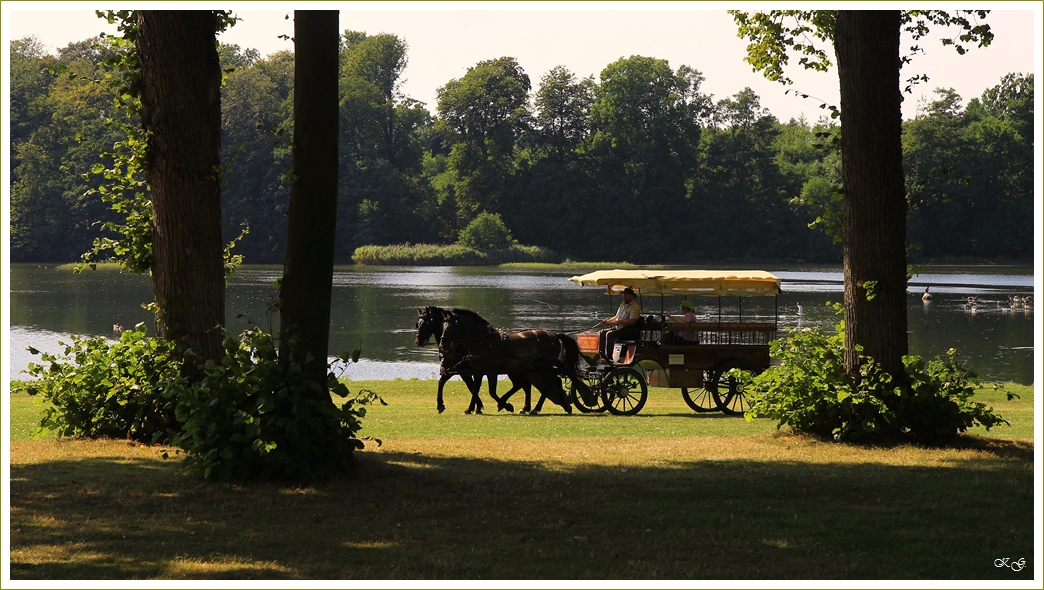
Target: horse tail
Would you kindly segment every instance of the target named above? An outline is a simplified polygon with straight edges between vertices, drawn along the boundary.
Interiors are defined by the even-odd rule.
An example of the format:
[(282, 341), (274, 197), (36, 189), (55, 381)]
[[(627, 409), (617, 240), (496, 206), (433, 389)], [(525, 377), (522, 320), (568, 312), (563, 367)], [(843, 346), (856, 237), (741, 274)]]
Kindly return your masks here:
[(560, 332), (557, 336), (562, 346), (564, 355), (564, 362), (566, 366), (567, 374), (572, 380), (574, 385), (577, 389), (585, 403), (589, 402), (593, 403), (595, 397), (593, 392), (581, 376), (577, 368), (581, 358), (580, 350), (576, 341), (568, 335)]

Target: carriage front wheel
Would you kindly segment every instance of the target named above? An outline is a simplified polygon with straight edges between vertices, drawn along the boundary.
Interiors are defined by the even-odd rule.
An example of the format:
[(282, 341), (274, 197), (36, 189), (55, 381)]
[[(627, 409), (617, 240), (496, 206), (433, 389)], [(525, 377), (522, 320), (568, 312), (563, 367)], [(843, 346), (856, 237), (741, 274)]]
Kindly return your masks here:
[(604, 404), (610, 413), (617, 415), (634, 415), (641, 411), (647, 401), (648, 393), (647, 385), (643, 375), (636, 369), (628, 367), (619, 367), (610, 371), (601, 384), (601, 394)]
[(749, 407), (748, 397), (752, 381), (761, 371), (757, 366), (750, 362), (742, 359), (732, 359), (721, 364), (715, 371), (707, 386), (720, 410), (727, 415), (742, 415)]

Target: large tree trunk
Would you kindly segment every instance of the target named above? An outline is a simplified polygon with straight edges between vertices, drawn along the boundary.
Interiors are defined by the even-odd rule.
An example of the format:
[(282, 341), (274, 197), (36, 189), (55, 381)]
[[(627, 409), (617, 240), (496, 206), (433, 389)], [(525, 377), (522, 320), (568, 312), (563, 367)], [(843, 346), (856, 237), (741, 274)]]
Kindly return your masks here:
[(857, 375), (859, 364), (858, 346), (893, 376), (903, 379), (902, 358), (908, 351), (906, 300), (906, 205), (901, 146), (901, 96), (899, 88), (900, 56), (900, 12), (875, 11), (838, 11), (836, 20), (835, 45), (840, 82), (843, 182), (844, 187), (843, 218), (845, 365), (850, 374)]
[(293, 176), (289, 209), (284, 271), (280, 294), (280, 361), (286, 368), (291, 360), (290, 346), (295, 345), (302, 362), (308, 353), (313, 359), (305, 365), (306, 373), (320, 383), (324, 383), (328, 348), (337, 200), (338, 110), (338, 11), (295, 11), (294, 133), (292, 162)]
[(159, 308), (156, 325), (159, 336), (177, 342), (180, 347), (198, 346), (207, 360), (222, 358), (222, 336), (214, 327), (224, 324), (224, 270), (219, 177), (217, 173), (220, 160), (220, 70), (215, 39), (216, 17), (212, 11), (145, 11), (139, 11), (136, 43), (142, 70), (142, 125), (149, 133), (146, 175), (152, 197), (153, 219), (153, 281), (155, 298)]

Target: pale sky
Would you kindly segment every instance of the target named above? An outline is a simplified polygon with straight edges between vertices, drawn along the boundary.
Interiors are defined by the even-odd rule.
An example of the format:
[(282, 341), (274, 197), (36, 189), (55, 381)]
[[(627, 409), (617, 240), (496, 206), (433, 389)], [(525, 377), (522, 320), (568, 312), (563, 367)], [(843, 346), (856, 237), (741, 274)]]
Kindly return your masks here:
[[(691, 2), (647, 3), (598, 3), (542, 2), (537, 3), (283, 2), (281, 11), (257, 10), (276, 3), (238, 2), (179, 2), (155, 3), (133, 2), (119, 8), (220, 8), (233, 10), (243, 20), (220, 37), (221, 41), (259, 50), (264, 56), (293, 46), (278, 35), (293, 35), (293, 9), (340, 9), (340, 28), (398, 35), (409, 44), (409, 64), (404, 73), (403, 94), (426, 103), (431, 112), (436, 112), (435, 90), (453, 78), (459, 78), (478, 61), (506, 56), (515, 57), (529, 76), (535, 91), (541, 76), (557, 65), (564, 65), (579, 77), (598, 75), (605, 66), (619, 58), (636, 55), (667, 59), (672, 69), (684, 64), (701, 71), (706, 78), (702, 90), (720, 100), (749, 86), (761, 97), (762, 105), (783, 121), (804, 114), (812, 122), (824, 113), (817, 101), (784, 94), (788, 87), (767, 80), (743, 61), (746, 42), (736, 36), (736, 27), (726, 8), (744, 8), (743, 4)], [(987, 20), (996, 36), (993, 45), (961, 55), (939, 43), (942, 31), (933, 31), (932, 39), (921, 45), (928, 50), (903, 71), (903, 80), (915, 73), (927, 73), (930, 81), (919, 85), (904, 103), (904, 118), (914, 117), (919, 97), (929, 95), (937, 87), (952, 87), (967, 101), (998, 82), (1008, 72), (1032, 73), (1040, 66), (1040, 37), (1041, 3), (990, 3)], [(104, 31), (114, 33), (114, 27), (95, 17), (93, 10), (113, 7), (93, 2), (2, 2), (4, 48), (11, 40), (34, 34), (52, 51)], [(796, 83), (791, 87), (835, 105), (839, 102), (836, 72), (820, 73), (802, 71), (793, 58), (787, 72)]]

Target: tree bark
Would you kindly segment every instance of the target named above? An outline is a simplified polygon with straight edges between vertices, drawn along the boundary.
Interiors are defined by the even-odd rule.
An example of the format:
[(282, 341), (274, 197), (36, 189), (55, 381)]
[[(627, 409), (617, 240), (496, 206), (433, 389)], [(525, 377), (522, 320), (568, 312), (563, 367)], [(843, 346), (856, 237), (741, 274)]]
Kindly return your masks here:
[(138, 13), (136, 44), (142, 73), (141, 113), (143, 127), (149, 132), (146, 176), (151, 192), (153, 215), (153, 288), (158, 308), (156, 326), (159, 336), (178, 343), (179, 347), (194, 346), (201, 348), (205, 360), (222, 358), (222, 336), (214, 327), (224, 325), (224, 270), (219, 177), (220, 151), (220, 70), (215, 38), (216, 17), (212, 11), (143, 11)]
[(906, 300), (906, 205), (901, 146), (900, 42), (900, 13), (896, 11), (838, 11), (835, 32), (835, 48), (839, 72), (842, 139), (843, 199), (844, 319), (845, 367), (850, 374), (858, 375), (860, 345), (863, 354), (873, 358), (894, 377), (901, 379), (904, 374), (902, 358), (908, 351)]
[(294, 133), (292, 162), (293, 176), (289, 209), (284, 271), (280, 293), (280, 362), (287, 368), (291, 359), (290, 345), (297, 346), (296, 353), (303, 363), (306, 354), (312, 358), (304, 366), (307, 375), (324, 384), (327, 363), (337, 207), (338, 103), (338, 11), (295, 11)]

